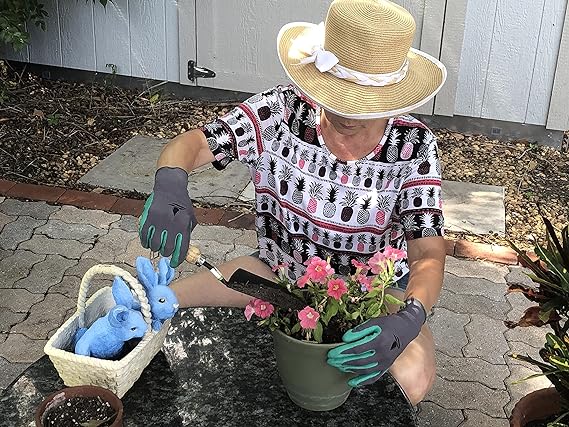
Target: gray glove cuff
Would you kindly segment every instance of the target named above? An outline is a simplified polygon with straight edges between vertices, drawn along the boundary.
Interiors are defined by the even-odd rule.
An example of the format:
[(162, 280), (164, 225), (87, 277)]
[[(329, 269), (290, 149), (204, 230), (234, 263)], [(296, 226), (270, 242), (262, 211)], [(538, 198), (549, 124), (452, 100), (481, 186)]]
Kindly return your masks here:
[(158, 169), (155, 174), (154, 190), (168, 190), (175, 193), (179, 189), (185, 193), (187, 192), (188, 178), (188, 173), (183, 169), (179, 167), (170, 167), (166, 166)]
[(421, 326), (425, 323), (427, 315), (426, 311), (422, 303), (414, 298), (411, 297), (405, 301), (405, 307), (399, 311), (404, 311), (413, 317)]

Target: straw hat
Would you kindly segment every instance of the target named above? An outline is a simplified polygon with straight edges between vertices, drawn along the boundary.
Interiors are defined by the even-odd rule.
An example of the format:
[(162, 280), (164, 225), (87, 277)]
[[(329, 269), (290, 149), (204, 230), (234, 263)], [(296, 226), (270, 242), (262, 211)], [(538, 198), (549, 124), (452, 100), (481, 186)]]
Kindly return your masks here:
[(277, 41), (279, 59), (289, 78), (310, 98), (325, 109), (343, 117), (358, 119), (392, 117), (414, 110), (434, 97), (446, 80), (446, 68), (441, 62), (429, 55), (411, 47), (415, 31), (415, 21), (407, 10), (387, 0), (335, 0), (331, 3), (325, 22), (318, 25), (301, 22), (287, 24), (280, 30)]

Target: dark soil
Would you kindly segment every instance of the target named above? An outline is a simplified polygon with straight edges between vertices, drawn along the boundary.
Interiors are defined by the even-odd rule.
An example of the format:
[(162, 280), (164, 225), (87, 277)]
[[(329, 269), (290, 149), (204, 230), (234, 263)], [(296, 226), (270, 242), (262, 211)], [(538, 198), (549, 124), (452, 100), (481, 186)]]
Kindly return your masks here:
[(71, 397), (45, 413), (43, 421), (45, 427), (73, 427), (77, 426), (104, 427), (111, 425), (116, 415), (110, 404), (99, 397)]

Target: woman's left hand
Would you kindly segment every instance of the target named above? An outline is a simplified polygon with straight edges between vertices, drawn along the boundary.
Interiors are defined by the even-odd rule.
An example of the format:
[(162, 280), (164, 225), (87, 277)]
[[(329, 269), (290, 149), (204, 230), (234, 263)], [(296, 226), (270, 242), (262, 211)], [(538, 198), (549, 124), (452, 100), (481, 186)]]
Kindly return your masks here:
[(333, 349), (328, 352), (328, 363), (344, 372), (357, 373), (360, 374), (347, 383), (353, 387), (374, 383), (385, 373), (410, 342), (417, 337), (426, 319), (426, 311), (420, 302), (416, 300), (409, 300), (403, 309), (397, 313), (370, 320), (346, 332), (343, 337), (343, 344)]

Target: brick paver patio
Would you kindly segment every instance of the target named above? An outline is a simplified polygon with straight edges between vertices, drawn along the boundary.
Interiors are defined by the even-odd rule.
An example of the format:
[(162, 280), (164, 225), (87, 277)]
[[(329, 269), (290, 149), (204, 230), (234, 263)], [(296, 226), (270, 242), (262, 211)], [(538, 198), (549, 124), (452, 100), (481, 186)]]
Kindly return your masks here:
[[(90, 266), (99, 263), (114, 263), (134, 273), (132, 265), (137, 255), (148, 255), (139, 245), (136, 232), (136, 218), (92, 210), (82, 210), (69, 206), (52, 206), (44, 202), (25, 202), (0, 197), (0, 390), (4, 389), (28, 366), (43, 355), (43, 347), (47, 339), (75, 309), (78, 285), (81, 277)], [(532, 368), (508, 358), (510, 352), (525, 352), (536, 357), (545, 333), (543, 329), (507, 330), (503, 323), (505, 319), (515, 320), (530, 304), (520, 295), (505, 296), (506, 282), (528, 281), (519, 268), (447, 257), (444, 291), (429, 321), (435, 335), (438, 371), (436, 385), (418, 409), (421, 426), (449, 427), (508, 426), (507, 417), (516, 401), (529, 391), (550, 385), (544, 378), (513, 385), (515, 381), (532, 373)], [(257, 244), (254, 231), (199, 225), (193, 235), (194, 242), (215, 262), (250, 253)], [(186, 274), (196, 268), (186, 265), (179, 269), (181, 274)], [(96, 281), (97, 286), (109, 285), (110, 279)]]

